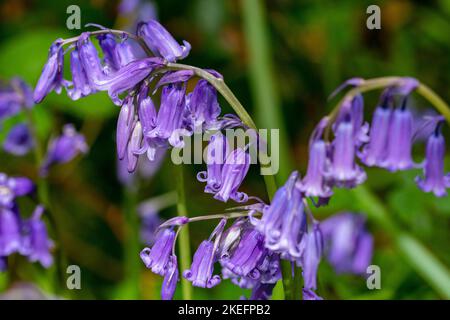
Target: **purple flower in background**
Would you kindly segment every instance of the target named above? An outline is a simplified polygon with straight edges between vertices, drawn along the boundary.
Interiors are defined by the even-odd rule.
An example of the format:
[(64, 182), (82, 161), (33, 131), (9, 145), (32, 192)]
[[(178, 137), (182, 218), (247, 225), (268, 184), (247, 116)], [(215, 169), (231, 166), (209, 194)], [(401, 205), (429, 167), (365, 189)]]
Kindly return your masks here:
[(214, 198), (223, 202), (227, 202), (230, 198), (237, 202), (246, 202), (248, 199), (248, 195), (243, 192), (239, 192), (238, 190), (244, 179), (250, 167), (250, 156), (248, 152), (241, 148), (238, 148), (229, 153), (222, 168), (221, 179), (222, 183), (219, 191), (215, 194)]
[(324, 239), (325, 253), (326, 257), (337, 273), (343, 273), (364, 274), (371, 262), (373, 249), (373, 237), (365, 230), (365, 219), (363, 216), (350, 213), (342, 213), (334, 215), (320, 223), (320, 228), (323, 234)]
[(21, 225), (21, 220), (16, 207), (10, 208), (0, 206), (0, 257), (5, 257), (15, 252), (19, 252), (22, 248)]
[(90, 94), (94, 91), (91, 87), (88, 79), (86, 71), (83, 66), (80, 60), (79, 50), (75, 48), (71, 53), (70, 58), (70, 64), (72, 76), (72, 87), (68, 86), (67, 91), (68, 95), (72, 100), (76, 100), (82, 97), (86, 96)]
[(19, 78), (14, 78), (7, 84), (0, 82), (0, 121), (6, 118), (11, 117), (18, 113), (24, 108), (30, 108), (34, 105), (33, 98), (33, 93), (32, 88), (27, 85), (24, 81)]
[(433, 192), (438, 197), (443, 197), (447, 195), (446, 189), (450, 187), (450, 173), (445, 174), (444, 171), (445, 144), (445, 140), (442, 134), (441, 129), (442, 122), (440, 122), (436, 127), (435, 131), (428, 139), (426, 147), (426, 157), (424, 165), (424, 177), (417, 177), (416, 181), (420, 189), (421, 189), (425, 192)]
[(177, 258), (175, 255), (171, 255), (169, 259), (166, 272), (164, 278), (162, 285), (161, 296), (163, 300), (170, 300), (172, 299), (176, 289), (177, 283), (179, 280), (179, 274), (178, 267)]
[(323, 248), (323, 236), (318, 223), (314, 222), (312, 229), (304, 236), (304, 240), (305, 244), (304, 253), (301, 259), (301, 265), (303, 270), (304, 284), (305, 288), (315, 290), (317, 287), (317, 272), (320, 261), (322, 256)]
[(274, 252), (280, 253), (282, 258), (294, 261), (300, 258), (303, 252), (303, 244), (302, 239), (306, 230), (306, 216), (304, 211), (303, 200), (300, 191), (295, 186), (298, 180), (298, 174), (295, 170), (290, 176), (285, 185), (276, 192), (270, 206), (264, 207), (262, 218), (259, 220), (253, 217), (250, 220), (257, 230), (263, 234), (265, 238), (265, 247)]
[(52, 140), (51, 140), (40, 174), (44, 176), (48, 174), (48, 169), (55, 164), (59, 164), (66, 163), (70, 161), (74, 158), (80, 153), (85, 153), (89, 150), (83, 135), (77, 132), (73, 125), (67, 124), (63, 126), (63, 131), (62, 135)]
[(24, 177), (8, 177), (5, 173), (0, 173), (0, 207), (13, 208), (15, 199), (18, 197), (30, 195), (35, 191), (35, 186), (33, 182), (29, 179)]
[(142, 37), (149, 48), (156, 56), (161, 57), (170, 62), (175, 62), (176, 60), (183, 59), (189, 54), (191, 47), (187, 41), (183, 41), (183, 45), (179, 45), (177, 41), (173, 37), (160, 23), (155, 20), (151, 20), (145, 23), (141, 23), (138, 27), (138, 35)]
[[(190, 269), (183, 271), (183, 277), (192, 283), (193, 286), (205, 288), (212, 288), (221, 282), (221, 279), (219, 275), (213, 275), (213, 269), (216, 258), (218, 246), (226, 221), (225, 219), (222, 219), (210, 236), (208, 240), (204, 240), (199, 246), (194, 255), (192, 264)], [(212, 239), (215, 237), (214, 242)]]
[(310, 197), (328, 198), (331, 197), (332, 193), (331, 187), (326, 183), (324, 174), (327, 169), (328, 162), (327, 155), (327, 151), (328, 147), (326, 142), (321, 138), (324, 129), (328, 123), (328, 119), (324, 118), (319, 123), (313, 132), (310, 139), (309, 146), (309, 155), (308, 166), (306, 175), (297, 185), (299, 189), (305, 196)]
[(173, 228), (166, 228), (160, 230), (156, 236), (155, 242), (151, 249), (149, 248), (145, 248), (141, 251), (140, 256), (146, 267), (150, 269), (155, 273), (164, 276), (166, 273), (168, 263), (171, 258), (176, 234)]
[(390, 97), (385, 95), (381, 104), (376, 109), (373, 115), (370, 131), (370, 137), (369, 142), (363, 149), (359, 156), (363, 163), (368, 166), (381, 166), (386, 156), (386, 149), (389, 135), (389, 128), (392, 112), (389, 106)]
[(0, 272), (2, 272), (6, 271), (8, 267), (7, 259), (8, 258), (4, 256), (0, 256)]
[(62, 87), (67, 85), (67, 83), (63, 78), (64, 54), (62, 45), (63, 41), (62, 39), (57, 39), (51, 46), (49, 50), (49, 56), (47, 61), (43, 69), (42, 73), (34, 90), (33, 99), (35, 103), (39, 103), (53, 90), (60, 93)]
[(197, 179), (202, 182), (206, 182), (205, 191), (207, 193), (215, 193), (219, 191), (222, 185), (222, 169), (226, 159), (229, 152), (229, 148), (228, 143), (226, 137), (221, 133), (219, 132), (211, 136), (209, 144), (207, 148), (207, 171), (202, 171), (197, 174)]
[(17, 156), (21, 156), (27, 154), (32, 147), (34, 146), (34, 142), (30, 132), (28, 126), (24, 124), (17, 124), (11, 129), (6, 138), (3, 145), (4, 150), (9, 153)]
[(207, 126), (215, 122), (220, 114), (222, 112), (217, 99), (217, 93), (215, 88), (205, 80), (201, 79), (203, 80), (199, 80), (190, 98), (187, 108), (189, 110), (192, 123), (194, 128), (209, 127)]
[(330, 183), (339, 187), (348, 187), (350, 188), (362, 183), (366, 180), (366, 174), (362, 168), (357, 165), (355, 161), (356, 145), (354, 134), (354, 128), (351, 115), (348, 113), (347, 115), (337, 126), (335, 134), (335, 139), (332, 144), (332, 156), (331, 163), (325, 175), (327, 179)]
[(53, 247), (53, 242), (49, 238), (47, 233), (47, 229), (45, 223), (41, 219), (44, 209), (42, 206), (38, 206), (35, 210), (31, 218), (25, 221), (23, 229), (24, 236), (22, 254), (26, 255), (31, 262), (39, 262), (43, 267), (47, 268), (51, 266), (53, 262), (53, 258), (49, 250)]
[(137, 210), (141, 219), (141, 229), (140, 233), (141, 241), (148, 245), (153, 245), (155, 238), (155, 233), (158, 227), (162, 222), (161, 218), (159, 216), (159, 207), (150, 200), (139, 205)]
[(309, 289), (305, 289), (305, 287), (302, 291), (303, 295), (303, 300), (323, 300), (323, 298), (319, 296), (313, 291)]
[(382, 167), (387, 169), (392, 172), (402, 170), (406, 170), (416, 166), (412, 160), (413, 126), (413, 117), (410, 111), (406, 107), (406, 98), (404, 98), (402, 107), (394, 110), (391, 119), (388, 136), (389, 138), (387, 142), (386, 153), (386, 158), (381, 164)]

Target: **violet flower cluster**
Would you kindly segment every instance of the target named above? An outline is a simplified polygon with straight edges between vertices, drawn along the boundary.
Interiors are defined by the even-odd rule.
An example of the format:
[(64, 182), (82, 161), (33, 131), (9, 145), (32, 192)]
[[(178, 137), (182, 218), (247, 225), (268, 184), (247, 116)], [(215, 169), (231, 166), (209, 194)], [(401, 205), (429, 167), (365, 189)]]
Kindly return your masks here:
[[(427, 121), (435, 126), (434, 133), (429, 136), (427, 144), (426, 159), (422, 164), (415, 163), (412, 157), (412, 150), (416, 137), (420, 135), (421, 127), (417, 127), (415, 119), (412, 112), (408, 106), (408, 96), (418, 85), (418, 81), (411, 78), (403, 78), (397, 85), (387, 88), (381, 96), (379, 105), (375, 109), (370, 126), (364, 119), (364, 101), (361, 94), (345, 99), (342, 104), (335, 122), (331, 124), (328, 117), (320, 121), (310, 138), (308, 170), (305, 176), (298, 185), (306, 197), (317, 197), (319, 205), (326, 204), (333, 193), (333, 187), (342, 188), (352, 188), (364, 182), (367, 176), (359, 161), (363, 164), (370, 167), (375, 166), (394, 172), (420, 168), (424, 168), (424, 176), (416, 179), (419, 187), (426, 192), (433, 192), (436, 196), (441, 197), (447, 195), (446, 190), (449, 186), (449, 174), (444, 172), (445, 141), (440, 129), (442, 120), (439, 116)], [(335, 137), (331, 143), (324, 138), (324, 130), (331, 125)], [(344, 85), (358, 86), (361, 79), (350, 79)]]
[(23, 177), (10, 177), (3, 173), (0, 173), (0, 271), (7, 271), (7, 256), (17, 253), (27, 257), (30, 262), (38, 262), (45, 268), (49, 267), (53, 262), (53, 258), (50, 252), (53, 245), (47, 234), (47, 229), (42, 217), (44, 210), (42, 206), (38, 205), (31, 216), (26, 219), (22, 218), (17, 200), (21, 197), (32, 197), (35, 191), (35, 186), (33, 182), (27, 178)]
[[(119, 164), (129, 172), (134, 172), (142, 155), (153, 163), (166, 148), (183, 148), (185, 136), (213, 131), (208, 143), (206, 170), (198, 173), (197, 179), (205, 184), (205, 191), (219, 201), (245, 203), (250, 199), (256, 199), (256, 203), (235, 208), (239, 212), (233, 224), (226, 226), (232, 215), (219, 215), (220, 221), (207, 239), (202, 241), (195, 252), (189, 269), (180, 271), (174, 245), (181, 227), (191, 222), (216, 218), (209, 216), (189, 218), (179, 217), (168, 220), (159, 226), (151, 240), (152, 246), (143, 249), (140, 255), (146, 267), (164, 278), (161, 293), (163, 299), (173, 299), (179, 278), (183, 277), (197, 287), (210, 288), (217, 286), (223, 279), (229, 279), (241, 288), (252, 289), (251, 299), (269, 299), (276, 282), (281, 278), (281, 260), (287, 260), (293, 266), (301, 268), (304, 281), (303, 298), (309, 300), (323, 299), (317, 294), (317, 273), (320, 262), (324, 256), (338, 273), (362, 274), (371, 262), (373, 247), (373, 239), (366, 229), (363, 217), (349, 213), (338, 214), (320, 222), (313, 217), (306, 199), (311, 199), (315, 205), (327, 204), (335, 188), (353, 188), (363, 183), (368, 178), (361, 164), (380, 167), (393, 172), (422, 167), (425, 175), (416, 179), (421, 190), (443, 196), (450, 184), (449, 174), (444, 173), (445, 142), (441, 130), (441, 118), (431, 121), (435, 127), (427, 142), (425, 162), (417, 165), (412, 158), (412, 149), (417, 133), (413, 116), (406, 99), (418, 85), (417, 79), (405, 78), (383, 92), (370, 124), (364, 120), (364, 100), (361, 94), (350, 96), (343, 101), (336, 116), (323, 118), (313, 132), (309, 142), (309, 159), (307, 171), (303, 178), (294, 170), (283, 186), (278, 189), (269, 205), (239, 189), (250, 168), (249, 146), (233, 148), (221, 131), (226, 128), (245, 127), (239, 119), (232, 115), (222, 116), (215, 87), (204, 79), (199, 80), (191, 93), (187, 89), (187, 82), (197, 74), (190, 68), (175, 71), (167, 67), (187, 56), (191, 48), (188, 42), (178, 43), (168, 31), (155, 20), (138, 24), (136, 34), (106, 29), (83, 33), (78, 37), (66, 40), (58, 39), (51, 46), (48, 60), (33, 94), (34, 102), (40, 102), (52, 91), (60, 92), (64, 88), (70, 98), (75, 100), (99, 91), (106, 91), (114, 103), (120, 107), (117, 123), (116, 141)], [(70, 53), (72, 80), (63, 77), (64, 56)], [(53, 156), (48, 156), (49, 162), (61, 162), (72, 157), (72, 153), (63, 153), (66, 157), (55, 151)], [(341, 85), (334, 94), (348, 86), (358, 87), (364, 83), (364, 79), (354, 78)], [(223, 77), (214, 70), (204, 70), (219, 81)], [(82, 150), (80, 141), (73, 140), (71, 150)], [(102, 52), (101, 58), (93, 42), (96, 37)], [(63, 150), (66, 143), (60, 142), (52, 150)], [(155, 92), (160, 92), (160, 99), (155, 99)], [(215, 271), (218, 264), (222, 272)], [(329, 142), (330, 132), (334, 139)]]

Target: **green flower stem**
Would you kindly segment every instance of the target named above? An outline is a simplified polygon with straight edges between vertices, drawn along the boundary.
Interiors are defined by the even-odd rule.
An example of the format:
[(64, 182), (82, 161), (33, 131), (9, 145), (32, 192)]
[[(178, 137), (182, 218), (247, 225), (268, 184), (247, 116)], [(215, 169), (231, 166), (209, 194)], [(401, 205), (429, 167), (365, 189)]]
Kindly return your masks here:
[(382, 202), (364, 186), (360, 186), (350, 193), (354, 198), (363, 213), (364, 211), (369, 218), (380, 225), (382, 229), (390, 235), (393, 240), (393, 243), (409, 265), (444, 299), (450, 299), (450, 273), (447, 267), (440, 262), (421, 242), (411, 235), (404, 231), (401, 231), (390, 217), (388, 211), (384, 206)]
[[(185, 225), (181, 228), (179, 236), (178, 243), (180, 254), (180, 262), (181, 270), (185, 270), (190, 269), (191, 262), (191, 258), (189, 234), (189, 225)], [(188, 216), (187, 211), (185, 195), (184, 182), (184, 176), (183, 169), (182, 165), (176, 165), (175, 168), (177, 176), (177, 208), (178, 216)], [(182, 292), (183, 300), (192, 300), (192, 287), (190, 282), (183, 278), (181, 280)]]
[(123, 206), (125, 223), (124, 227), (125, 229), (123, 248), (125, 265), (125, 284), (128, 299), (138, 299), (140, 296), (139, 281), (141, 270), (141, 262), (138, 254), (135, 254), (140, 251), (139, 226), (139, 222), (138, 215), (136, 210), (137, 206), (137, 196), (136, 191), (132, 188), (125, 188), (124, 193), (124, 202)]

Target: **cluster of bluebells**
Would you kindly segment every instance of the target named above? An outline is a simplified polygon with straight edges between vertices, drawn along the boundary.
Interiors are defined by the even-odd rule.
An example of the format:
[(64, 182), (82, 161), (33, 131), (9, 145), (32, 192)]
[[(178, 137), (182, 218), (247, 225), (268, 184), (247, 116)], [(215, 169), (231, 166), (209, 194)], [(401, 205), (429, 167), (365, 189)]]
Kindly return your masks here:
[[(163, 277), (162, 299), (172, 299), (181, 276), (197, 287), (212, 288), (226, 278), (242, 288), (252, 289), (251, 299), (268, 299), (277, 281), (281, 278), (280, 261), (286, 260), (301, 269), (304, 280), (303, 299), (322, 299), (317, 293), (317, 270), (324, 256), (338, 273), (362, 274), (371, 262), (373, 247), (373, 238), (366, 230), (363, 216), (342, 212), (319, 223), (308, 208), (308, 197), (316, 205), (326, 205), (333, 194), (333, 188), (353, 188), (365, 181), (367, 176), (361, 165), (376, 166), (392, 171), (400, 171), (420, 167), (424, 168), (424, 176), (416, 178), (420, 189), (443, 196), (450, 185), (449, 176), (444, 173), (445, 142), (441, 132), (442, 119), (438, 118), (429, 121), (434, 127), (428, 138), (425, 162), (416, 165), (412, 158), (412, 149), (417, 133), (413, 116), (406, 99), (419, 83), (413, 78), (403, 78), (396, 85), (385, 89), (370, 124), (364, 120), (364, 99), (360, 93), (343, 100), (336, 117), (323, 119), (316, 127), (309, 141), (309, 161), (306, 174), (303, 178), (294, 170), (283, 186), (278, 189), (269, 205), (259, 200), (254, 204), (241, 206), (239, 218), (227, 228), (227, 223), (232, 216), (224, 215), (209, 237), (201, 242), (194, 255), (189, 269), (179, 271), (175, 247), (178, 231), (187, 223), (212, 217), (195, 218), (179, 217), (163, 222), (147, 242), (153, 244), (142, 250), (140, 256), (146, 267)], [(48, 59), (33, 95), (36, 104), (52, 91), (60, 92), (64, 88), (70, 98), (75, 100), (99, 91), (106, 91), (114, 103), (120, 107), (117, 123), (116, 141), (119, 164), (124, 180), (129, 177), (123, 172), (133, 172), (137, 169), (140, 156), (145, 155), (149, 162), (156, 162), (167, 148), (183, 148), (183, 138), (198, 133), (212, 132), (207, 149), (207, 170), (198, 173), (197, 179), (205, 184), (205, 192), (211, 194), (219, 201), (245, 203), (252, 198), (239, 189), (250, 167), (249, 146), (232, 148), (220, 130), (246, 126), (234, 115), (221, 116), (216, 90), (211, 83), (203, 79), (199, 80), (192, 92), (187, 92), (187, 82), (196, 75), (193, 69), (174, 70), (166, 67), (188, 55), (191, 47), (185, 40), (181, 45), (155, 19), (137, 25), (137, 34), (105, 29), (83, 33), (78, 37), (66, 40), (58, 39), (51, 46)], [(70, 53), (72, 80), (64, 79), (64, 56)], [(349, 80), (337, 89), (336, 93), (348, 85), (356, 87), (364, 83), (364, 79), (354, 78)], [(205, 70), (218, 80), (223, 79), (220, 74), (212, 70)], [(101, 57), (92, 41), (96, 37), (102, 52)], [(149, 213), (151, 229), (155, 227), (154, 215)], [(154, 102), (156, 92), (160, 92), (159, 104)], [(221, 274), (215, 273), (215, 265), (221, 265)], [(331, 132), (334, 140), (328, 140)]]
[[(419, 84), (417, 80), (410, 78), (402, 78), (396, 85), (386, 88), (381, 96), (379, 105), (375, 109), (370, 126), (364, 119), (364, 101), (362, 95), (358, 94), (344, 100), (334, 123), (330, 124), (330, 119), (326, 117), (316, 127), (310, 139), (309, 146), (309, 161), (306, 175), (299, 184), (299, 188), (307, 197), (318, 197), (318, 204), (326, 204), (333, 193), (333, 187), (343, 188), (352, 188), (364, 182), (367, 177), (365, 172), (358, 162), (370, 167), (375, 166), (394, 172), (408, 170), (416, 168), (423, 168), (424, 176), (416, 179), (418, 185), (424, 192), (433, 192), (436, 196), (441, 197), (447, 195), (446, 188), (450, 187), (450, 176), (444, 172), (445, 141), (441, 131), (443, 118), (439, 117), (432, 117), (426, 120), (428, 125), (417, 126), (418, 122), (408, 106), (408, 97)], [(427, 141), (425, 162), (415, 163), (412, 157), (412, 149), (417, 136), (421, 136), (431, 124), (434, 128)], [(331, 126), (335, 139), (329, 143), (324, 137), (324, 130)], [(350, 79), (343, 85), (350, 85), (357, 86), (363, 83), (363, 79)]]
[[(190, 50), (190, 44), (184, 41), (182, 46), (155, 19), (138, 25), (136, 37), (141, 39), (141, 47), (136, 46), (128, 33), (118, 34), (106, 29), (101, 29), (96, 32), (86, 32), (70, 42), (60, 39), (56, 40), (50, 48), (49, 57), (34, 91), (34, 102), (39, 103), (52, 91), (60, 92), (63, 87), (70, 98), (75, 100), (98, 91), (107, 91), (113, 102), (120, 106), (116, 134), (117, 151), (121, 167), (126, 167), (128, 172), (134, 172), (138, 166), (140, 156), (144, 154), (150, 163), (158, 160), (158, 154), (171, 147), (180, 148), (184, 146), (183, 137), (208, 131), (216, 131), (243, 125), (239, 119), (231, 114), (220, 117), (221, 112), (216, 90), (208, 81), (202, 79), (198, 81), (192, 92), (187, 92), (187, 82), (196, 75), (190, 70), (166, 71), (162, 68), (169, 62), (174, 62), (187, 56)], [(250, 158), (248, 151), (244, 147), (231, 150), (224, 145), (225, 150), (214, 157), (214, 161), (205, 173), (199, 174), (199, 179), (208, 183), (204, 191), (215, 194), (215, 198), (225, 202), (232, 199), (238, 202), (244, 202), (248, 199), (247, 194), (237, 191), (249, 168)], [(68, 80), (63, 77), (64, 56), (70, 53), (72, 79)], [(226, 144), (222, 139), (213, 134), (209, 148), (213, 154), (215, 146), (220, 143)], [(101, 58), (91, 39), (96, 38), (103, 53)], [(221, 79), (222, 75), (212, 70), (206, 70), (215, 77)], [(155, 93), (160, 91), (159, 108), (155, 102)], [(148, 57), (143, 51), (150, 51), (154, 56)], [(237, 177), (234, 172), (241, 173)]]
[[(281, 278), (280, 259), (284, 259), (301, 268), (304, 280), (303, 298), (316, 300), (323, 299), (315, 293), (317, 286), (317, 271), (321, 260), (324, 255), (338, 273), (345, 272), (362, 275), (371, 261), (373, 244), (371, 235), (365, 230), (363, 217), (348, 213), (339, 214), (321, 222), (315, 220), (309, 210), (306, 200), (299, 187), (299, 174), (294, 171), (285, 184), (276, 193), (270, 205), (260, 202), (242, 207), (248, 212), (234, 222), (229, 228), (225, 229), (227, 221), (226, 216), (221, 220), (208, 239), (201, 242), (193, 257), (191, 268), (183, 271), (181, 275), (197, 287), (210, 288), (220, 283), (222, 278), (229, 279), (235, 284), (244, 289), (252, 289), (250, 299), (260, 300), (269, 298), (276, 283)], [(150, 248), (145, 248), (140, 254), (145, 265), (155, 273), (164, 277), (162, 292), (162, 299), (172, 299), (179, 276), (176, 256), (174, 251), (178, 228), (192, 220), (185, 217), (177, 217), (162, 224), (157, 230), (154, 245)], [(214, 274), (214, 263), (220, 264), (222, 275)]]
[(27, 257), (30, 262), (38, 262), (43, 266), (47, 268), (52, 264), (53, 260), (50, 250), (52, 246), (52, 242), (48, 237), (46, 225), (42, 219), (42, 215), (44, 210), (42, 206), (38, 205), (30, 217), (25, 219), (21, 216), (18, 202), (18, 198), (27, 196), (32, 197), (35, 191), (35, 186), (32, 181), (24, 177), (10, 177), (3, 173), (0, 173), (0, 271), (7, 271), (7, 257), (12, 254), (18, 253)]

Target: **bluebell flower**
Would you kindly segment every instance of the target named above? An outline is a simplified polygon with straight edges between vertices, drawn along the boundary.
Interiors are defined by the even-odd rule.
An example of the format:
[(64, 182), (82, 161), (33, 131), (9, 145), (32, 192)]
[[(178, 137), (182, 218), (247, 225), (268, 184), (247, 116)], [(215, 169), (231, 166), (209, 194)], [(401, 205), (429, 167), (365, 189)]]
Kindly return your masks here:
[(194, 255), (191, 267), (183, 272), (183, 277), (192, 283), (193, 286), (205, 288), (212, 288), (221, 282), (221, 279), (219, 275), (213, 275), (214, 264), (217, 258), (217, 253), (219, 242), (226, 222), (223, 218), (207, 240), (202, 241)]
[(10, 131), (6, 137), (3, 146), (4, 150), (9, 153), (17, 156), (21, 156), (27, 154), (34, 146), (34, 141), (29, 130), (28, 125), (20, 123), (14, 126)]
[(317, 287), (317, 272), (319, 264), (320, 263), (323, 251), (323, 237), (318, 223), (314, 222), (312, 227), (304, 237), (303, 241), (305, 242), (304, 254), (302, 255), (300, 263), (303, 269), (304, 285), (305, 288), (315, 290)]
[(39, 262), (43, 267), (47, 268), (51, 266), (53, 262), (53, 258), (49, 250), (53, 247), (53, 242), (49, 239), (46, 226), (41, 217), (44, 210), (43, 206), (37, 206), (30, 219), (26, 220), (23, 227), (23, 248), (21, 253), (27, 256), (30, 262)]
[(234, 249), (226, 255), (221, 255), (221, 264), (232, 271), (234, 273), (240, 276), (248, 276), (262, 261), (265, 256), (266, 252), (264, 245), (264, 236), (253, 228), (247, 228), (243, 231), (238, 243)]
[(179, 280), (179, 274), (178, 267), (177, 258), (175, 255), (171, 255), (168, 262), (167, 267), (167, 268), (162, 285), (161, 296), (163, 300), (171, 300), (173, 297), (176, 289), (177, 283)]
[(205, 80), (201, 79), (203, 80), (199, 80), (190, 98), (187, 108), (190, 114), (191, 121), (194, 128), (200, 128), (207, 127), (216, 121), (221, 112), (221, 109), (218, 102), (216, 89), (210, 84)]
[(177, 41), (173, 37), (157, 20), (151, 20), (145, 23), (141, 23), (138, 28), (137, 34), (142, 37), (146, 44), (155, 56), (161, 57), (170, 62), (174, 62), (177, 60), (185, 58), (189, 54), (191, 47), (187, 41), (183, 41), (183, 45), (179, 45)]
[(179, 144), (178, 135), (179, 131), (182, 127), (183, 116), (185, 111), (185, 85), (178, 83), (177, 84), (165, 86), (162, 91), (161, 98), (161, 102), (156, 121), (156, 127), (145, 135), (149, 138), (160, 138), (169, 141), (170, 144), (175, 147), (183, 147)]
[(82, 97), (86, 96), (90, 94), (94, 91), (89, 82), (86, 71), (83, 65), (80, 60), (79, 50), (76, 48), (71, 52), (70, 59), (70, 64), (72, 76), (72, 82), (71, 86), (68, 86), (67, 89), (68, 96), (73, 100), (77, 100)]
[(48, 59), (44, 67), (41, 75), (36, 86), (34, 91), (33, 98), (35, 103), (39, 103), (52, 91), (61, 92), (61, 88), (66, 86), (67, 82), (63, 78), (64, 54), (62, 45), (63, 41), (62, 39), (57, 39), (51, 46), (49, 50), (49, 54)]
[(402, 107), (395, 109), (392, 115), (389, 127), (388, 138), (386, 149), (386, 155), (385, 160), (381, 163), (381, 167), (385, 168), (392, 172), (410, 169), (417, 166), (413, 161), (412, 156), (413, 132), (413, 117), (406, 105), (406, 98), (404, 98)]
[(100, 86), (104, 83), (106, 76), (100, 59), (98, 55), (98, 52), (94, 45), (91, 41), (89, 32), (83, 32), (79, 37), (77, 43), (77, 47), (79, 54), (79, 59), (83, 69), (84, 69), (91, 88), (97, 90), (106, 90)]
[(69, 124), (65, 124), (63, 128), (63, 132), (61, 136), (51, 140), (50, 142), (44, 162), (41, 168), (40, 174), (46, 176), (48, 173), (49, 168), (55, 164), (61, 164), (69, 162), (79, 154), (81, 153), (85, 153), (89, 150), (83, 135), (77, 132), (73, 125)]
[(364, 145), (362, 152), (358, 155), (363, 163), (368, 166), (381, 166), (386, 157), (387, 149), (386, 151), (389, 134), (389, 128), (392, 115), (392, 111), (389, 105), (390, 101), (390, 96), (384, 96), (381, 103), (374, 112), (370, 129), (370, 138), (368, 144)]
[(328, 118), (323, 118), (312, 133), (309, 143), (309, 157), (307, 171), (305, 176), (297, 185), (299, 189), (305, 196), (309, 197), (330, 198), (333, 192), (331, 188), (327, 183), (324, 175), (327, 170), (328, 163), (329, 161), (327, 157), (328, 147), (327, 143), (322, 138), (322, 134), (324, 129), (328, 123)]
[(221, 184), (220, 188), (213, 198), (225, 202), (227, 202), (230, 198), (237, 202), (245, 202), (249, 199), (246, 193), (238, 191), (238, 190), (244, 179), (250, 167), (250, 156), (248, 152), (241, 148), (237, 148), (229, 153), (222, 168), (221, 177)]
[(417, 177), (416, 181), (420, 189), (426, 192), (433, 192), (438, 197), (443, 197), (447, 195), (446, 189), (450, 187), (450, 173), (444, 173), (445, 142), (444, 136), (442, 135), (441, 128), (442, 122), (439, 122), (433, 134), (430, 135), (427, 141), (426, 148), (426, 157), (424, 165), (424, 177)]
[(140, 256), (146, 267), (150, 269), (155, 273), (163, 276), (166, 274), (167, 266), (171, 258), (173, 250), (176, 232), (174, 231), (173, 226), (169, 228), (160, 229), (156, 237), (155, 242), (151, 249), (149, 248), (145, 248), (141, 251)]
[(104, 70), (107, 75), (116, 71), (121, 67), (117, 52), (118, 43), (117, 43), (114, 35), (106, 33), (107, 34), (101, 34), (97, 36), (98, 41), (103, 53), (103, 60)]
[(320, 223), (320, 228), (323, 234), (325, 249), (325, 255), (332, 266), (337, 273), (343, 273), (364, 274), (372, 259), (373, 245), (373, 239), (370, 233), (365, 230), (365, 219), (363, 216), (350, 213), (342, 213), (334, 215)]
[(251, 217), (250, 221), (255, 227), (260, 232), (265, 236), (265, 247), (272, 251), (280, 254), (283, 259), (288, 259), (292, 261), (296, 261), (302, 256), (304, 245), (302, 239), (306, 231), (306, 216), (304, 210), (303, 198), (300, 191), (296, 186), (298, 179), (298, 174), (295, 170), (290, 176), (284, 186), (278, 189), (274, 196), (270, 205), (264, 208), (262, 218), (258, 219)]
[(120, 160), (124, 159), (125, 155), (126, 155), (128, 143), (132, 133), (135, 116), (135, 104), (133, 96), (127, 96), (124, 101), (119, 114), (117, 122), (116, 135), (117, 153)]
[(202, 182), (206, 182), (205, 192), (214, 194), (218, 192), (222, 185), (222, 169), (227, 157), (229, 153), (229, 146), (226, 137), (222, 133), (218, 132), (210, 137), (210, 141), (207, 150), (207, 171), (202, 171), (197, 174), (197, 179)]
[(127, 168), (129, 172), (133, 172), (136, 170), (138, 162), (139, 156), (138, 151), (140, 151), (143, 134), (142, 126), (140, 121), (135, 121), (133, 130), (130, 139), (127, 150), (127, 159), (128, 163)]
[(0, 207), (12, 208), (15, 206), (15, 202), (16, 198), (33, 194), (35, 191), (35, 184), (29, 179), (25, 177), (8, 177), (5, 173), (0, 173)]
[(366, 180), (366, 174), (364, 171), (355, 161), (356, 148), (357, 144), (355, 141), (353, 120), (352, 119), (351, 113), (347, 113), (346, 117), (342, 119), (336, 127), (335, 135), (335, 139), (332, 144), (332, 153), (330, 166), (328, 166), (325, 176), (329, 183), (338, 187), (348, 187), (350, 188), (362, 183)]
[(21, 226), (22, 222), (18, 213), (16, 206), (9, 208), (0, 206), (0, 257), (5, 257), (15, 252), (20, 252), (22, 249), (22, 245)]

